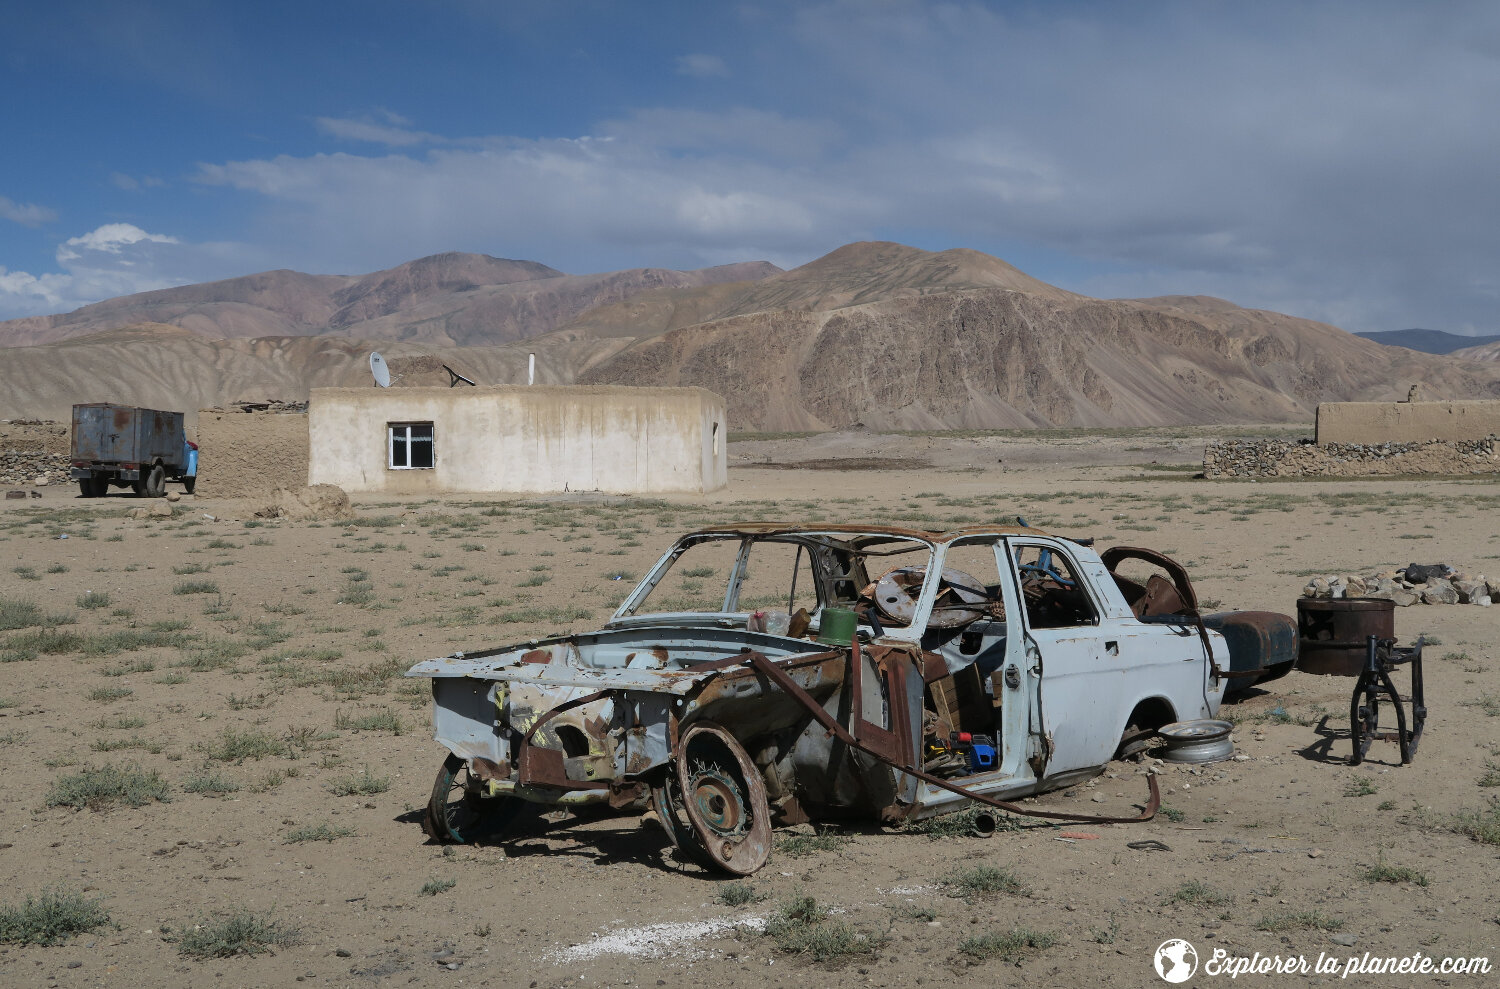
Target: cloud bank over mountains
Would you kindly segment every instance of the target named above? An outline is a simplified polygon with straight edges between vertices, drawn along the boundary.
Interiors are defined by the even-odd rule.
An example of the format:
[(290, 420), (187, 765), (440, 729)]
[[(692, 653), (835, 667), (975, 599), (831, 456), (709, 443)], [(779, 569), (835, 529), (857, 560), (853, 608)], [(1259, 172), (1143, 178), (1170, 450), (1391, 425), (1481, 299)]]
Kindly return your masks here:
[[(575, 273), (648, 265), (688, 268), (759, 258), (790, 268), (845, 242), (882, 237), (930, 247), (975, 246), (1067, 289), (1093, 295), (1211, 294), (1361, 330), (1431, 325), (1458, 332), (1494, 330), (1500, 256), (1500, 186), (1494, 182), (1500, 133), (1489, 95), (1500, 90), (1500, 9), (1473, 3), (1434, 8), (1372, 2), (1235, 7), (870, 3), (842, 2), (742, 8), (737, 38), (695, 33), (687, 15), (682, 50), (661, 58), (664, 82), (654, 101), (623, 105), (599, 92), (583, 94), (587, 127), (497, 129), (445, 109), (316, 107), (264, 153), (183, 160), (171, 191), (222, 207), (226, 222), (194, 246), (184, 229), (137, 220), (138, 238), (84, 251), (76, 244), (119, 224), (70, 231), (51, 274), (0, 273), (0, 318), (112, 294), (248, 272), (252, 263), (330, 273), (370, 270), (419, 255), (459, 249), (533, 260)], [(0, 197), (0, 218), (60, 227), (50, 205), (21, 204)], [(477, 94), (475, 100), (524, 101), (535, 93)]]

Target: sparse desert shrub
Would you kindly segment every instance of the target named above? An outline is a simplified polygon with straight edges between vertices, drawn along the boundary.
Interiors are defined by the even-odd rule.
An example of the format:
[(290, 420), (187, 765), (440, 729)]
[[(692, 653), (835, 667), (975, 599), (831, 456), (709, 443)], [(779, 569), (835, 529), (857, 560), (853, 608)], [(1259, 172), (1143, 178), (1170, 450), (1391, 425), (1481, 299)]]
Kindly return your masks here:
[(5, 598), (0, 598), (0, 631), (14, 630), (44, 624), (45, 618), (40, 607), (29, 601)]
[(1306, 910), (1302, 911), (1280, 911), (1267, 913), (1262, 916), (1256, 926), (1257, 930), (1278, 933), (1302, 930), (1314, 930), (1334, 931), (1343, 927), (1343, 920), (1329, 915), (1319, 910)]
[(1003, 893), (1020, 896), (1030, 896), (1030, 889), (1008, 869), (983, 864), (956, 868), (943, 877), (942, 881), (950, 896), (967, 899)]
[(30, 658), (40, 655), (59, 655), (79, 651), (85, 642), (83, 637), (68, 630), (49, 627), (28, 630), (9, 637), (3, 644), (8, 651), (23, 654), (30, 654)]
[(777, 839), (774, 845), (775, 852), (793, 858), (809, 856), (817, 853), (838, 850), (849, 841), (849, 836), (833, 830), (826, 830), (809, 835), (799, 834)]
[(323, 821), (322, 823), (306, 825), (293, 829), (286, 834), (284, 842), (289, 844), (316, 841), (331, 842), (337, 839), (354, 835), (356, 832), (354, 828), (343, 826), (335, 826)]
[(110, 703), (130, 696), (134, 693), (131, 688), (115, 687), (98, 687), (89, 691), (86, 695), (87, 699), (102, 703)]
[(164, 749), (164, 745), (158, 741), (147, 740), (136, 735), (126, 739), (96, 739), (91, 743), (90, 750), (101, 753), (129, 749), (139, 749), (147, 751), (153, 754), (160, 754)]
[(435, 896), (440, 893), (445, 892), (453, 888), (457, 885), (457, 881), (453, 879), (446, 879), (434, 878), (425, 883), (420, 890), (420, 895), (429, 896)]
[(395, 735), (404, 734), (405, 727), (396, 713), (388, 708), (383, 708), (378, 711), (356, 716), (345, 715), (341, 710), (335, 713), (335, 728), (343, 730), (379, 731), (388, 731)]
[(1181, 903), (1213, 907), (1226, 906), (1233, 902), (1233, 897), (1200, 880), (1194, 880), (1182, 884), (1164, 900), (1166, 904)]
[(219, 594), (219, 588), (216, 582), (211, 580), (194, 580), (190, 581), (181, 581), (174, 586), (173, 591), (174, 595), (209, 594)]
[(1447, 817), (1442, 823), (1448, 830), (1468, 836), (1485, 844), (1500, 845), (1500, 799), (1491, 799), (1484, 808), (1471, 809), (1467, 808)]
[(53, 887), (35, 895), (28, 895), (19, 907), (0, 908), (0, 943), (52, 945), (109, 924), (110, 918), (100, 899), (90, 899), (79, 892)]
[(725, 906), (738, 907), (762, 901), (767, 898), (765, 894), (755, 888), (751, 883), (742, 881), (734, 881), (723, 884), (718, 890), (716, 896), (717, 901)]
[(1388, 865), (1380, 858), (1377, 864), (1361, 871), (1359, 875), (1362, 880), (1372, 883), (1382, 882), (1394, 884), (1411, 883), (1418, 886), (1425, 887), (1429, 885), (1429, 881), (1425, 873), (1408, 867)]
[(886, 943), (886, 934), (858, 928), (843, 919), (830, 918), (828, 909), (819, 906), (812, 896), (796, 896), (782, 904), (765, 923), (762, 936), (769, 937), (780, 951), (790, 954), (807, 954), (820, 962), (851, 955), (873, 953)]
[(1006, 932), (987, 932), (966, 937), (959, 945), (959, 951), (974, 958), (982, 960), (998, 956), (1009, 960), (1018, 958), (1030, 952), (1042, 950), (1054, 946), (1059, 939), (1051, 933), (1035, 931), (1025, 927), (1017, 926)]
[(110, 594), (106, 592), (99, 592), (87, 591), (75, 598), (75, 603), (80, 609), (91, 610), (109, 607), (112, 602)]
[(182, 787), (185, 792), (211, 796), (218, 796), (239, 791), (242, 787), (239, 783), (214, 770), (204, 769), (192, 773), (184, 780)]
[(259, 760), (269, 756), (290, 756), (290, 748), (285, 742), (274, 738), (261, 731), (238, 731), (227, 727), (217, 740), (203, 746), (206, 756), (215, 761), (242, 763), (247, 759)]
[(374, 776), (367, 765), (361, 773), (348, 775), (334, 779), (328, 785), (329, 790), (334, 796), (372, 795), (388, 791), (390, 787), (390, 778)]
[(205, 919), (177, 934), (178, 950), (184, 956), (201, 959), (233, 957), (239, 955), (253, 955), (278, 947), (290, 947), (300, 943), (300, 930), (272, 918), (269, 914), (261, 915), (244, 909), (224, 919)]
[(117, 767), (107, 764), (101, 767), (86, 766), (78, 773), (60, 777), (53, 785), (46, 797), (47, 806), (69, 806), (79, 809), (88, 808), (100, 810), (119, 804), (135, 807), (143, 806), (151, 801), (170, 802), (171, 797), (167, 783), (158, 772), (145, 770), (133, 764)]

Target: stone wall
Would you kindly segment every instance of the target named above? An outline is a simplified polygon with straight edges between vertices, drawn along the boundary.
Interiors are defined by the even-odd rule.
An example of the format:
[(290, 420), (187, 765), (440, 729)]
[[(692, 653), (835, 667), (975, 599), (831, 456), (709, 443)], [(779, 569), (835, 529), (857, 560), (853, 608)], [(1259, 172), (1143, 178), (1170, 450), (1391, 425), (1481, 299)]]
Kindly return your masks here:
[(1206, 445), (1204, 456), (1204, 476), (1211, 479), (1316, 476), (1345, 476), (1500, 473), (1500, 442), (1494, 434), (1481, 439), (1473, 440), (1362, 444), (1334, 443), (1323, 445), (1279, 440), (1219, 441)]
[(1321, 403), (1317, 410), (1316, 440), (1319, 445), (1409, 443), (1433, 440), (1477, 440), (1500, 432), (1500, 400), (1452, 401), (1419, 401), (1404, 402), (1363, 402)]
[(0, 487), (37, 486), (39, 479), (45, 479), (44, 484), (70, 484), (69, 470), (70, 428), (67, 423), (41, 420), (0, 420)]

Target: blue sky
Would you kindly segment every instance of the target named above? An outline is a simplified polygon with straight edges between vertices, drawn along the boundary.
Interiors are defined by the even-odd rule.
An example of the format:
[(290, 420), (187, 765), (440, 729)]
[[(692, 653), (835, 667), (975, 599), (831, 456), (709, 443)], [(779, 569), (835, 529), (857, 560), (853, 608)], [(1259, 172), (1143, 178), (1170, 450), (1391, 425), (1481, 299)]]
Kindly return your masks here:
[(571, 272), (768, 259), (789, 268), (853, 240), (888, 238), (930, 249), (967, 246), (994, 254), (1047, 281), (1095, 296), (1208, 294), (1365, 330), (1423, 326), (1458, 332), (1500, 332), (1500, 112), (1500, 6), (1474, 3), (921, 3), (898, 0), (678, 3), (541, 0), (384, 0), (244, 3), (59, 0), (7, 5), (0, 41), (0, 318), (62, 311), (119, 294), (276, 268), (359, 274), (448, 249), (535, 260)]

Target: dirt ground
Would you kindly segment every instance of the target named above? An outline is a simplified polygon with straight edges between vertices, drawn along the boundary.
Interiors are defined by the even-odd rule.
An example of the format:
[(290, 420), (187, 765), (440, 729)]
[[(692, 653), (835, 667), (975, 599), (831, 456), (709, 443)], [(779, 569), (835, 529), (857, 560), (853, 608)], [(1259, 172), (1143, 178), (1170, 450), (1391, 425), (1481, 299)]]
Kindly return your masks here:
[[(632, 817), (554, 815), (535, 830), (500, 845), (434, 846), (417, 823), (444, 751), (430, 739), (427, 682), (398, 675), (415, 660), (597, 625), (677, 533), (715, 520), (780, 519), (956, 524), (1016, 517), (1059, 533), (1164, 549), (1184, 562), (1210, 605), (1291, 612), (1307, 576), (1435, 562), (1500, 574), (1500, 488), (1494, 480), (1194, 481), (1203, 436), (1181, 430), (987, 436), (758, 438), (731, 444), (730, 489), (705, 498), (357, 501), (355, 521), (256, 521), (253, 503), (184, 497), (171, 518), (129, 519), (130, 497), (83, 501), (74, 489), (44, 488), (42, 499), (0, 503), (0, 610), (23, 625), (0, 635), (0, 911), (50, 887), (101, 899), (112, 924), (52, 946), (0, 945), (0, 984), (7, 986), (656, 986), (1163, 985), (1151, 963), (1158, 944), (1182, 937), (1207, 961), (1212, 954), (1485, 956), (1500, 967), (1500, 847), (1461, 832), (1466, 811), (1483, 815), (1500, 777), (1500, 608), (1418, 606), (1397, 611), (1400, 639), (1429, 635), (1426, 732), (1414, 765), (1400, 767), (1394, 743), (1377, 742), (1365, 766), (1347, 765), (1349, 680), (1295, 673), (1223, 709), (1236, 724), (1237, 761), (1160, 772), (1166, 810), (1149, 824), (1083, 827), (1029, 822), (987, 840), (845, 826), (807, 843), (784, 831), (769, 865), (747, 882), (763, 900), (734, 908), (719, 902), (726, 884), (668, 856), (665, 835)], [(757, 926), (793, 896), (806, 894), (885, 942), (875, 951), (822, 963), (779, 951)], [(182, 937), (242, 910), (298, 931), (295, 942), (252, 957), (197, 959), (181, 953)], [(104, 768), (159, 774), (162, 800), (100, 810), (53, 805), (79, 773)], [(1046, 806), (1126, 813), (1146, 798), (1145, 764), (1115, 763), (1097, 781), (1039, 799)], [(1246, 975), (1237, 982), (1385, 985), (1494, 983), (1489, 976)], [(943, 878), (975, 864), (1011, 869), (1020, 888), (962, 899)], [(981, 961), (959, 949), (968, 937), (1024, 927), (1037, 943)], [(932, 466), (892, 470), (809, 469), (835, 458), (917, 460)], [(1127, 848), (1143, 838), (1163, 842), (1162, 852)], [(1200, 969), (1192, 985), (1228, 983)]]

